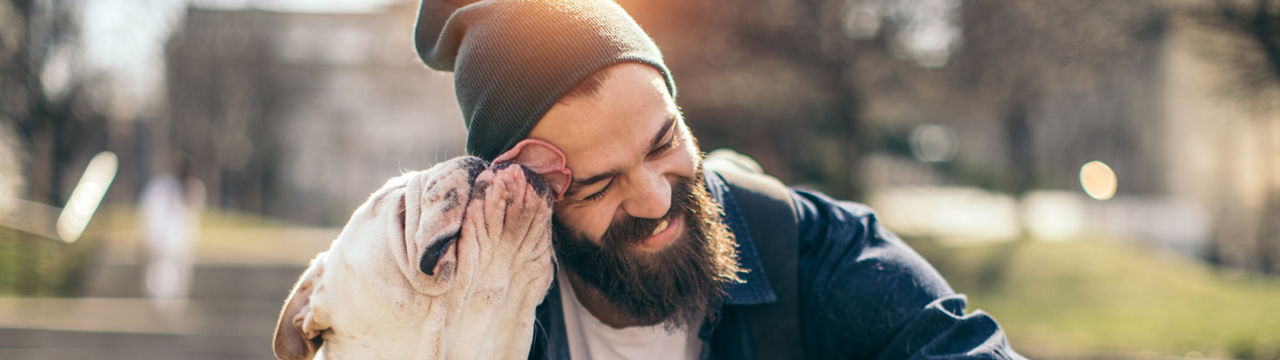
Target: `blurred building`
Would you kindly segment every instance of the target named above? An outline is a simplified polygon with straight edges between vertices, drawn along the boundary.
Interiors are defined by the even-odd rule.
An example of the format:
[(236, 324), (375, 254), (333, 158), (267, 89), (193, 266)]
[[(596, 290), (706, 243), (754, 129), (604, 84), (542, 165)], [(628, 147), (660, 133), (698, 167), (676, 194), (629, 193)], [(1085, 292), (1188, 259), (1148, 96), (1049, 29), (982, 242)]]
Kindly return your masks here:
[(196, 173), (207, 182), (211, 205), (315, 224), (340, 224), (373, 189), (405, 170), (416, 170), (461, 153), (464, 132), (452, 89), (452, 76), (428, 70), (418, 59), (411, 39), (417, 4), (405, 3), (366, 13), (295, 13), (248, 9), (189, 8), (185, 22), (168, 45), (168, 120), (154, 123), (152, 142), (162, 149), (187, 152), (200, 165)]

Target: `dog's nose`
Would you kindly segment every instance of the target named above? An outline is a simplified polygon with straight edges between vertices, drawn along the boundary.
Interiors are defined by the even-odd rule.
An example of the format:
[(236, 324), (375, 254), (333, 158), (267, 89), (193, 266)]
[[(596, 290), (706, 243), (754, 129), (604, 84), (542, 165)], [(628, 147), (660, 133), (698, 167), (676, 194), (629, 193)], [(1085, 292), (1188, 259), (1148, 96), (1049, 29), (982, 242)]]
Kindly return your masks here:
[(468, 183), (474, 183), (476, 177), (488, 167), (489, 163), (486, 161), (477, 157), (471, 156), (467, 156), (462, 159), (461, 166), (468, 174)]

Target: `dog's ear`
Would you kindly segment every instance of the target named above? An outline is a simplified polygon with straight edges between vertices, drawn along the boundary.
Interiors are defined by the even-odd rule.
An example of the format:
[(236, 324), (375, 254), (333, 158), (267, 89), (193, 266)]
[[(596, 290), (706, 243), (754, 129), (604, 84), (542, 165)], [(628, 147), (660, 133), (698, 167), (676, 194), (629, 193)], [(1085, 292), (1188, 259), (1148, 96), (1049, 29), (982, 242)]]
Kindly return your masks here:
[(320, 285), (320, 280), (324, 270), (324, 258), (327, 253), (321, 253), (311, 262), (310, 266), (306, 269), (286, 301), (279, 317), (273, 338), (273, 350), (277, 359), (288, 360), (299, 360), (312, 359), (323, 343), (323, 338), (319, 335), (329, 327), (321, 321), (311, 303), (312, 296)]
[(534, 139), (525, 139), (518, 143), (510, 150), (498, 156), (492, 163), (496, 164), (509, 161), (522, 165), (541, 176), (550, 185), (555, 196), (555, 200), (560, 200), (567, 189), (572, 179), (572, 173), (566, 166), (567, 159), (563, 152), (553, 145), (545, 141)]

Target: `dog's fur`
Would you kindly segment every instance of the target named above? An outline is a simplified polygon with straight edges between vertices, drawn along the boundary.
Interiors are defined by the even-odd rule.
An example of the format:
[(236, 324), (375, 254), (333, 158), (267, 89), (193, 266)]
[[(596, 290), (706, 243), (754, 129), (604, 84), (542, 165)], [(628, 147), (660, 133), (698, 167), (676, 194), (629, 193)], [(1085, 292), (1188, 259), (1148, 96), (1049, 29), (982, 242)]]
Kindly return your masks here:
[(477, 158), (463, 157), (449, 160), (424, 171), (408, 173), (390, 180), (355, 211), (348, 223), (327, 251), (319, 254), (302, 275), (282, 309), (274, 337), (275, 356), (282, 359), (526, 359), (531, 342), (535, 307), (543, 299), (553, 277), (553, 254), (550, 237), (551, 197), (539, 175), (522, 166), (491, 166)]

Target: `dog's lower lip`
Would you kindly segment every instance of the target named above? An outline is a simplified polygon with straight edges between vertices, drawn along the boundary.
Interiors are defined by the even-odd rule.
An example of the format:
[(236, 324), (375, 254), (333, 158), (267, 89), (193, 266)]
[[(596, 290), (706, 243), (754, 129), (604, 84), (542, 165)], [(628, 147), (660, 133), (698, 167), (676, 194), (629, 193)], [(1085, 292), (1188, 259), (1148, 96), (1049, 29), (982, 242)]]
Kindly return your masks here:
[(460, 229), (452, 233), (444, 235), (432, 240), (432, 242), (423, 253), (420, 260), (420, 270), (427, 275), (434, 275), (434, 269), (450, 245), (457, 241), (460, 235)]

